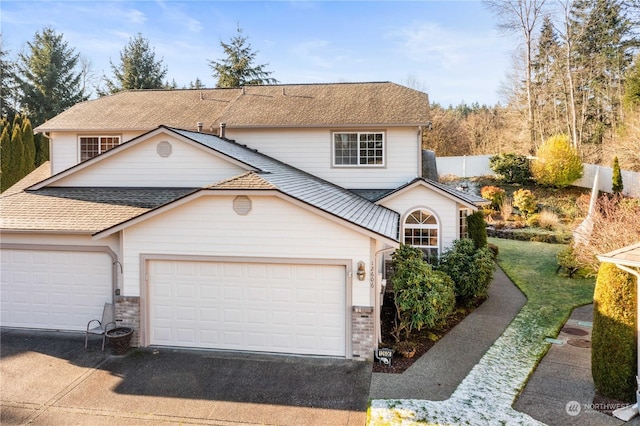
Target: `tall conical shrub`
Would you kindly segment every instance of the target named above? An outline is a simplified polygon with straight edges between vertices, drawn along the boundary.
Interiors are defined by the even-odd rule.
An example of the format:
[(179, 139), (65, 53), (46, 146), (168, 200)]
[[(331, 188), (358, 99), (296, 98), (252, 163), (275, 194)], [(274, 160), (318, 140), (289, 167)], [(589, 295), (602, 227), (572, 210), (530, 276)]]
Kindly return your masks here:
[(623, 189), (623, 183), (618, 157), (616, 156), (613, 161), (613, 168), (612, 185), (612, 189), (613, 193), (621, 193)]

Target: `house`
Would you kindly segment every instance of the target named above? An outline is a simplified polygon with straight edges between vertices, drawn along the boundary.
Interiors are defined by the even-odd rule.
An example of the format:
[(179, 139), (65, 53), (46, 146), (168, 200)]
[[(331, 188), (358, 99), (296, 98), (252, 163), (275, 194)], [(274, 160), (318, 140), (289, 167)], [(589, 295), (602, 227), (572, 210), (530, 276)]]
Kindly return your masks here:
[(83, 330), (88, 320), (98, 317), (105, 302), (115, 302), (117, 323), (135, 328), (133, 344), (335, 356), (360, 359), (370, 358), (377, 343), (384, 258), (403, 242), (417, 246), (433, 257), (466, 233), (466, 216), (486, 201), (421, 177), (421, 134), (428, 121), (428, 95), (399, 85), (385, 82), (258, 86), (227, 89), (127, 91), (78, 104), (35, 129), (50, 137), (50, 160), (0, 196), (2, 243), (1, 324), (5, 327), (70, 330)]

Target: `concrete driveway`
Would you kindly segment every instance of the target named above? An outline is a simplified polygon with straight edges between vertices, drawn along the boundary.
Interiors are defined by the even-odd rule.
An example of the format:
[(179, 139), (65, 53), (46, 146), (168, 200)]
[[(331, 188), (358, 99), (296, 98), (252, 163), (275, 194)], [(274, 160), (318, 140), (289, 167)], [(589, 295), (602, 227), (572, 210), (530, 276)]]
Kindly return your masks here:
[(214, 351), (176, 350), (165, 348), (135, 349), (125, 356), (112, 356), (108, 347), (101, 353), (98, 337), (90, 338), (90, 349), (84, 350), (84, 334), (9, 330), (2, 330), (0, 346), (0, 391), (1, 401), (0, 424), (5, 425), (27, 424), (40, 425), (104, 425), (199, 424), (231, 425), (254, 424), (277, 425), (365, 425), (371, 373), (371, 363), (337, 359), (248, 354)]

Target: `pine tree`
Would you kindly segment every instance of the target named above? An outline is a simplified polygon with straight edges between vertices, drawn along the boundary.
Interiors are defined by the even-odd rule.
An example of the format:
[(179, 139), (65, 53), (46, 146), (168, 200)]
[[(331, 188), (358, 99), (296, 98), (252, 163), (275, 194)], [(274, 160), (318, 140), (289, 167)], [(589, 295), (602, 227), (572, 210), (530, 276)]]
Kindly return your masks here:
[(219, 42), (226, 56), (226, 57), (217, 61), (209, 60), (209, 64), (212, 70), (213, 77), (217, 79), (216, 87), (240, 87), (246, 85), (254, 85), (275, 84), (279, 82), (276, 79), (268, 77), (273, 73), (264, 69), (269, 64), (254, 65), (254, 61), (258, 52), (252, 50), (251, 44), (247, 43), (248, 38), (242, 35), (242, 29), (238, 27), (236, 36), (231, 39), (230, 43)]
[(58, 35), (52, 28), (48, 27), (36, 33), (33, 41), (27, 43), (27, 51), (18, 55), (16, 79), (18, 83), (18, 96), (21, 107), (31, 119), (32, 125), (36, 126), (57, 115), (78, 102), (86, 99), (87, 95), (83, 91), (81, 83), (82, 77), (81, 72), (76, 71), (80, 55), (64, 41), (62, 34)]
[(160, 89), (165, 88), (163, 81), (168, 71), (162, 59), (156, 61), (155, 52), (149, 45), (149, 41), (139, 32), (135, 37), (131, 38), (120, 54), (120, 62), (117, 66), (110, 60), (110, 64), (113, 75), (113, 80), (105, 76), (104, 80), (107, 87), (107, 91), (97, 90), (100, 96), (114, 93), (125, 90), (140, 89)]
[(18, 121), (14, 121), (11, 132), (11, 136), (9, 142), (6, 146), (6, 151), (3, 146), (2, 156), (6, 158), (6, 168), (3, 168), (2, 185), (3, 190), (7, 189), (24, 177), (22, 163), (23, 152), (22, 137), (22, 131)]

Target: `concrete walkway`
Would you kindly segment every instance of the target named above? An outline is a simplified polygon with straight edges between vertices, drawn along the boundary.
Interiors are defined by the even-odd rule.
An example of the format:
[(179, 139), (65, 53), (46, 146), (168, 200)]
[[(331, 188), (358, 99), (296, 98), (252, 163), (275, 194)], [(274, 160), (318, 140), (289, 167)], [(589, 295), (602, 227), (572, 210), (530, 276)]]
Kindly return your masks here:
[[(542, 337), (537, 329), (522, 326), (537, 315), (525, 307), (526, 299), (502, 271), (498, 268), (489, 291), (489, 299), (450, 332), (406, 371), (399, 375), (374, 373), (371, 386), (372, 410), (370, 425), (386, 423), (401, 425), (430, 424), (498, 424), (531, 425), (536, 424), (617, 426), (625, 423), (593, 409), (592, 403), (595, 392), (591, 375), (591, 328), (593, 304), (575, 309), (557, 338), (558, 344), (553, 344), (537, 366), (533, 362), (545, 347), (540, 345)], [(640, 426), (640, 417), (625, 424)], [(526, 335), (525, 330), (531, 331), (532, 336)]]
[[(591, 337), (593, 313), (593, 305), (587, 305), (575, 309), (556, 339), (559, 344), (553, 344), (529, 379), (525, 388), (513, 407), (517, 410), (529, 414), (534, 418), (551, 426), (578, 425), (609, 426), (622, 425), (626, 423), (594, 410), (592, 404), (595, 392), (591, 372)], [(640, 416), (625, 424), (629, 425), (640, 425)]]
[(373, 373), (370, 391), (370, 399), (421, 399), (435, 401), (442, 401), (448, 399), (457, 387), (484, 355), (511, 322), (526, 303), (526, 298), (504, 273), (501, 269), (497, 268), (494, 275), (494, 279), (488, 291), (488, 299), (441, 339), (423, 356), (402, 374)]

